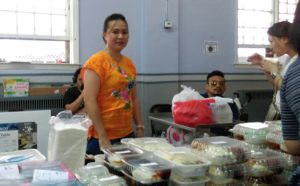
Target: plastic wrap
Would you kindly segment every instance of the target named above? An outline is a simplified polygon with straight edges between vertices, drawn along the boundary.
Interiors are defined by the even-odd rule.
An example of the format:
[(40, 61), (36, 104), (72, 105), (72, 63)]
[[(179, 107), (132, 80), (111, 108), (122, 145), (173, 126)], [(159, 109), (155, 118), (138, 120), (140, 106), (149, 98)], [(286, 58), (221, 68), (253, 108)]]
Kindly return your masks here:
[[(19, 177), (14, 179), (5, 179), (1, 178), (0, 181), (0, 185), (29, 185), (27, 186), (36, 185), (42, 186), (45, 185), (51, 185), (72, 186), (79, 185), (79, 184), (76, 179), (74, 174), (66, 167), (61, 163), (57, 162), (36, 161), (34, 162), (25, 162), (21, 164), (18, 165), (19, 171)], [(57, 179), (57, 177), (53, 177), (49, 180), (47, 176), (49, 174), (44, 175), (45, 179), (42, 179), (42, 178), (35, 175), (37, 170), (38, 171), (46, 171), (49, 173), (58, 174), (62, 173), (67, 175), (65, 179)]]
[(88, 128), (91, 124), (91, 122), (87, 116), (81, 115), (75, 115), (73, 116), (71, 111), (64, 111), (59, 113), (56, 117), (51, 117), (49, 122), (51, 126), (49, 134), (48, 153), (48, 160), (53, 161), (59, 161), (64, 163), (68, 167), (73, 170), (82, 167), (84, 164), (84, 160), (86, 151), (87, 139), (87, 134)]
[(199, 154), (199, 155), (204, 157), (210, 161), (212, 165), (222, 165), (238, 163), (242, 163), (246, 161), (248, 153), (248, 147), (243, 143), (237, 140), (226, 137), (218, 136), (220, 137), (212, 137), (198, 138), (194, 139), (191, 145), (191, 148), (194, 149), (194, 152)]
[(75, 171), (76, 178), (82, 183), (82, 184), (87, 185), (100, 179), (103, 178), (110, 176), (110, 174), (108, 170), (105, 166), (98, 164), (99, 165), (96, 164), (92, 165), (88, 165), (80, 168)]
[(267, 143), (265, 138), (268, 132), (268, 125), (263, 123), (257, 122), (250, 122), (252, 123), (248, 123), (238, 124), (236, 125), (231, 129), (230, 130), (233, 134), (235, 138), (240, 139), (238, 138), (242, 139), (243, 138), (247, 143), (259, 145)]
[(210, 162), (202, 157), (192, 153), (190, 149), (181, 147), (180, 147), (170, 150), (162, 150), (155, 152), (154, 151), (154, 155), (159, 157), (169, 162), (174, 165), (172, 171), (176, 172), (180, 177), (194, 177), (205, 176), (205, 174), (210, 164)]
[(131, 146), (124, 144), (120, 144), (122, 145), (114, 145), (110, 147), (102, 149), (105, 154), (106, 158), (111, 166), (115, 168), (121, 168), (123, 165), (124, 164), (122, 160), (123, 159), (127, 157), (131, 157), (140, 156), (144, 154), (144, 151), (133, 146)]
[(145, 156), (133, 157), (129, 157), (124, 159), (126, 173), (127, 171), (133, 178), (136, 181), (143, 184), (150, 184), (154, 183), (163, 182), (168, 179), (169, 179), (172, 167), (172, 165), (166, 161), (156, 156), (150, 155), (143, 155)]
[(231, 109), (227, 102), (215, 102), (210, 104), (210, 107), (212, 111), (213, 119), (215, 122), (216, 123), (231, 123), (233, 120), (233, 114)]
[(41, 161), (46, 160), (45, 156), (41, 154), (38, 150), (34, 149), (27, 149), (25, 150), (21, 150), (17, 151), (7, 152), (0, 153), (0, 164), (18, 164), (22, 163), (27, 162)]
[(268, 150), (260, 149), (252, 149), (247, 162), (245, 163), (248, 167), (249, 171), (249, 175), (253, 177), (267, 177), (279, 174), (283, 171), (284, 166), (284, 162), (280, 156), (272, 151)]
[(145, 137), (143, 138), (125, 138), (121, 140), (121, 143), (126, 144), (128, 144), (139, 148), (145, 151), (150, 152), (154, 152), (158, 150), (170, 150), (176, 147), (172, 146), (166, 139), (162, 138), (155, 138), (149, 137)]
[(236, 182), (240, 182), (246, 180), (247, 180), (248, 174), (248, 170), (246, 165), (243, 163), (241, 164), (237, 164), (227, 165), (220, 166), (214, 165), (209, 166), (207, 173), (207, 175), (210, 179), (210, 183), (211, 182), (214, 184), (225, 184), (223, 185), (229, 184), (229, 185)]

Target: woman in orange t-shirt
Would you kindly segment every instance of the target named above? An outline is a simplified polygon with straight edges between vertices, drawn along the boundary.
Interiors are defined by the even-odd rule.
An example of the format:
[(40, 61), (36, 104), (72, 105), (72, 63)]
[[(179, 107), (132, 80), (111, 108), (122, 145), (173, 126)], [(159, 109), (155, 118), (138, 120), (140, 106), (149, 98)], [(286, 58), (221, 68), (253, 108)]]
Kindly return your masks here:
[(129, 58), (121, 54), (121, 52), (127, 45), (129, 36), (128, 25), (124, 16), (120, 14), (112, 14), (105, 19), (103, 31), (103, 39), (105, 43), (105, 49), (96, 53), (90, 57), (84, 65), (82, 73), (84, 80), (84, 99), (87, 112), (93, 123), (93, 128), (89, 132), (89, 139), (87, 153), (94, 154), (100, 153), (100, 148), (107, 147), (114, 143), (119, 142), (122, 138), (129, 137), (136, 137), (133, 131), (132, 122), (134, 120), (136, 127), (137, 137), (144, 137), (144, 126), (142, 122), (140, 111), (136, 85), (136, 70), (134, 65)]

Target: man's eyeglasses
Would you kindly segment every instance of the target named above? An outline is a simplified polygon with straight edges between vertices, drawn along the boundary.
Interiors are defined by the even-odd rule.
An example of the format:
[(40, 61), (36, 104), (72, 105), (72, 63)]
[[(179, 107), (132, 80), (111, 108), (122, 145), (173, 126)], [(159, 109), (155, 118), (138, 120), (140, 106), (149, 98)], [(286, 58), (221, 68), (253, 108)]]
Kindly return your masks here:
[(222, 87), (220, 86), (225, 86), (225, 81), (209, 81), (209, 83), (208, 84), (213, 87), (219, 86)]

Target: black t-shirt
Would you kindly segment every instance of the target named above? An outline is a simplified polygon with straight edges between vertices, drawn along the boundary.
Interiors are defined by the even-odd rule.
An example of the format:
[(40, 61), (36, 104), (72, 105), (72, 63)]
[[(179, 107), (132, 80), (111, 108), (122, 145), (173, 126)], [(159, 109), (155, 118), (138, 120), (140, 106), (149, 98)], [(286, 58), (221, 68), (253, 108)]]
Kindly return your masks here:
[[(64, 107), (66, 104), (70, 104), (76, 100), (81, 94), (81, 93), (78, 89), (77, 87), (72, 87), (70, 88), (69, 88), (65, 94), (63, 99), (64, 103)], [(83, 103), (80, 108), (80, 109), (84, 107)]]

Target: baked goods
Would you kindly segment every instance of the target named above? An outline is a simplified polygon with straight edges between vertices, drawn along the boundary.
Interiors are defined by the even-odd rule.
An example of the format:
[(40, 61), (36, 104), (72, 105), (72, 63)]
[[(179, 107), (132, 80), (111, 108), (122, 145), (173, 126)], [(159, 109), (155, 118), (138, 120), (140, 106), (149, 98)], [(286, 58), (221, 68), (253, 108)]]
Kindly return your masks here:
[(242, 148), (243, 144), (236, 140), (225, 137), (211, 137), (207, 138), (200, 138), (196, 139), (192, 142), (191, 147), (199, 152), (201, 156), (203, 156), (209, 160), (213, 165), (224, 165), (236, 163), (241, 163), (245, 161), (246, 160), (246, 156), (245, 151), (243, 147)]
[(270, 151), (260, 150), (255, 151), (253, 150), (249, 160), (248, 160), (246, 164), (247, 164), (249, 170), (250, 176), (257, 177), (261, 177), (272, 176), (272, 175), (281, 173), (283, 170), (283, 162), (281, 158), (277, 154)]
[(232, 183), (236, 180), (243, 180), (245, 177), (246, 172), (247, 174), (247, 168), (245, 164), (235, 164), (233, 165), (217, 166), (213, 165), (209, 166), (207, 174), (211, 180), (212, 183), (217, 184), (227, 184)]
[(154, 156), (145, 156), (141, 157), (136, 157), (126, 158), (124, 159), (125, 167), (126, 171), (130, 173), (136, 181), (143, 183), (147, 183), (145, 184), (159, 182), (169, 178), (170, 176), (171, 170), (171, 166), (166, 163), (156, 160)]

